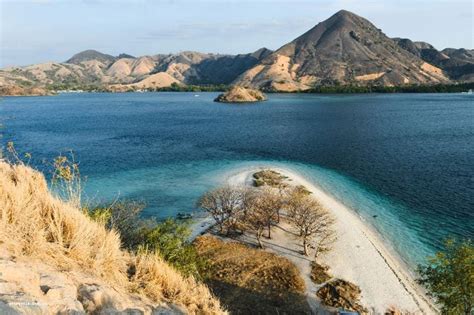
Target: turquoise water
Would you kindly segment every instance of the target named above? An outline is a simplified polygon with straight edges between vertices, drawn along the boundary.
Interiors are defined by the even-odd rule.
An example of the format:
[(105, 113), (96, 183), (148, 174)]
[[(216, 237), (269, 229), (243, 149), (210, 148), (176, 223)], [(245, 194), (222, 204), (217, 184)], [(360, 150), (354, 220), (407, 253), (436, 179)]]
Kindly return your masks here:
[(98, 94), (62, 95), (55, 97), (5, 98), (0, 105), (3, 141), (14, 141), (19, 150), (33, 153), (33, 164), (39, 168), (45, 168), (42, 158), (49, 159), (72, 148), (80, 162), (83, 175), (87, 175), (86, 198), (92, 202), (110, 201), (119, 198), (141, 200), (147, 204), (144, 215), (162, 218), (186, 211), (194, 211), (194, 203), (203, 192), (222, 183), (229, 175), (247, 167), (272, 165), (289, 168), (305, 177), (358, 213), (362, 219), (372, 224), (395, 250), (411, 265), (423, 260), (425, 256), (440, 248), (442, 239), (449, 235), (472, 238), (474, 222), (474, 105), (471, 96), (450, 94), (370, 95), (332, 96), (271, 94), (268, 102), (250, 105), (228, 105), (212, 103), (215, 93), (201, 93), (198, 97), (190, 93), (132, 93), (128, 94)]

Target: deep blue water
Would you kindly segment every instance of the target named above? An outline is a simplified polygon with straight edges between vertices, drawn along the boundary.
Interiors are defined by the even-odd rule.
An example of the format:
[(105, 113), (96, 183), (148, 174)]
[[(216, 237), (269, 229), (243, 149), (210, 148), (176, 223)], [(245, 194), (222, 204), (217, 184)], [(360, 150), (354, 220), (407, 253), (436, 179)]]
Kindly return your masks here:
[(334, 95), (330, 96), (310, 95), (271, 94), (268, 102), (249, 105), (228, 105), (211, 102), (217, 93), (199, 93), (199, 98), (190, 93), (131, 93), (127, 94), (81, 94), (50, 97), (4, 98), (0, 103), (3, 142), (13, 141), (19, 151), (32, 153), (34, 166), (44, 168), (43, 159), (50, 159), (71, 149), (81, 164), (82, 174), (87, 176), (86, 190), (88, 198), (95, 202), (123, 198), (137, 199), (146, 202), (147, 208), (143, 215), (161, 217), (170, 216), (179, 211), (193, 211), (195, 199), (206, 190), (219, 184), (229, 174), (249, 165), (278, 165), (288, 167), (300, 173), (359, 213), (362, 218), (373, 224), (408, 263), (416, 262), (439, 247), (443, 238), (450, 235), (474, 238), (474, 98), (468, 95), (452, 94)]

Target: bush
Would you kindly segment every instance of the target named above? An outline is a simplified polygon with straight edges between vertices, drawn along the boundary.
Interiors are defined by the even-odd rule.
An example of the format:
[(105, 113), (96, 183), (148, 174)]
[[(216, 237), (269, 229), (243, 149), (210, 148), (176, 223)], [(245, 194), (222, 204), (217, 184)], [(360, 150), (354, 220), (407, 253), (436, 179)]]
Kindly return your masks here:
[(439, 252), (433, 257), (429, 257), (427, 265), (419, 265), (419, 272), (421, 276), (419, 282), (424, 285), (429, 290), (429, 294), (435, 298), (442, 307), (442, 314), (464, 314), (468, 315), (474, 313), (474, 247), (471, 241), (457, 242), (452, 239), (446, 241), (446, 248), (444, 252)]
[(120, 234), (123, 247), (136, 252), (143, 251), (150, 254), (156, 253), (163, 259), (185, 275), (198, 278), (202, 278), (203, 274), (198, 271), (206, 269), (206, 261), (198, 256), (195, 249), (188, 241), (190, 234), (189, 226), (185, 223), (179, 222), (173, 219), (168, 219), (162, 222), (157, 222), (151, 219), (147, 220), (140, 218), (140, 213), (144, 207), (143, 204), (131, 201), (122, 201), (108, 206), (95, 208), (88, 211), (89, 215), (93, 220), (102, 224), (110, 230), (117, 230)]
[(207, 267), (207, 261), (199, 256), (195, 248), (187, 241), (190, 235), (189, 227), (185, 224), (172, 219), (167, 220), (151, 227), (145, 227), (141, 229), (142, 243), (141, 247), (158, 253), (162, 258), (184, 274), (202, 278)]
[(286, 178), (286, 177), (275, 171), (271, 170), (263, 170), (253, 174), (254, 182), (254, 186), (259, 187), (266, 185), (270, 186), (271, 187), (278, 188), (286, 186), (283, 182)]
[(84, 209), (93, 220), (101, 223), (110, 230), (114, 229), (120, 232), (122, 242), (122, 246), (128, 249), (137, 249), (143, 242), (141, 231), (145, 224), (152, 224), (155, 222), (150, 219), (151, 223), (140, 218), (140, 213), (144, 208), (144, 204), (132, 201), (119, 201), (107, 206), (100, 206), (90, 209)]

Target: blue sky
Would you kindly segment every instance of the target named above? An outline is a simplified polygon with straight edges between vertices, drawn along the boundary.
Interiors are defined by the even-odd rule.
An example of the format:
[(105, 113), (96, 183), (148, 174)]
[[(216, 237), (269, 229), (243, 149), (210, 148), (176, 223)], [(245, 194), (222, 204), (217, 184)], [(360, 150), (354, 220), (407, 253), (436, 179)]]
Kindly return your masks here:
[(262, 47), (276, 49), (341, 9), (345, 9), (367, 18), (391, 37), (402, 37), (429, 42), (439, 49), (448, 47), (461, 48), (473, 48), (473, 0), (412, 0), (388, 1), (338, 0), (301, 0), (285, 1), (255, 0), (251, 1), (225, 0), (190, 1), (182, 0), (25, 0), (0, 0), (1, 20), (0, 24), (1, 44), (0, 67), (29, 64), (50, 61), (64, 61), (75, 53), (87, 49), (94, 49), (114, 55), (124, 52), (134, 55), (148, 55), (189, 50), (220, 53), (247, 53)]

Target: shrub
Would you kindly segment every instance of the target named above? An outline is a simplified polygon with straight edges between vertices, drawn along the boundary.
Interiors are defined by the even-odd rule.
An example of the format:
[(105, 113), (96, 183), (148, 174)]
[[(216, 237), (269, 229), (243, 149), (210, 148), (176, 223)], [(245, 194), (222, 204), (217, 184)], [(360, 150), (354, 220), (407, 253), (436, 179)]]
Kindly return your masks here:
[(187, 275), (192, 275), (195, 277), (202, 277), (207, 265), (206, 260), (198, 255), (196, 249), (190, 244), (187, 241), (190, 235), (189, 227), (185, 224), (172, 219), (168, 219), (165, 221), (157, 224), (151, 227), (145, 227), (141, 229), (142, 241), (141, 247), (155, 252), (181, 272)]
[(468, 315), (474, 313), (474, 247), (471, 241), (457, 242), (452, 239), (446, 241), (444, 252), (438, 252), (434, 257), (430, 257), (427, 264), (419, 266), (419, 272), (421, 276), (419, 282), (427, 287), (429, 294), (435, 298), (442, 306), (442, 314), (464, 314)]

